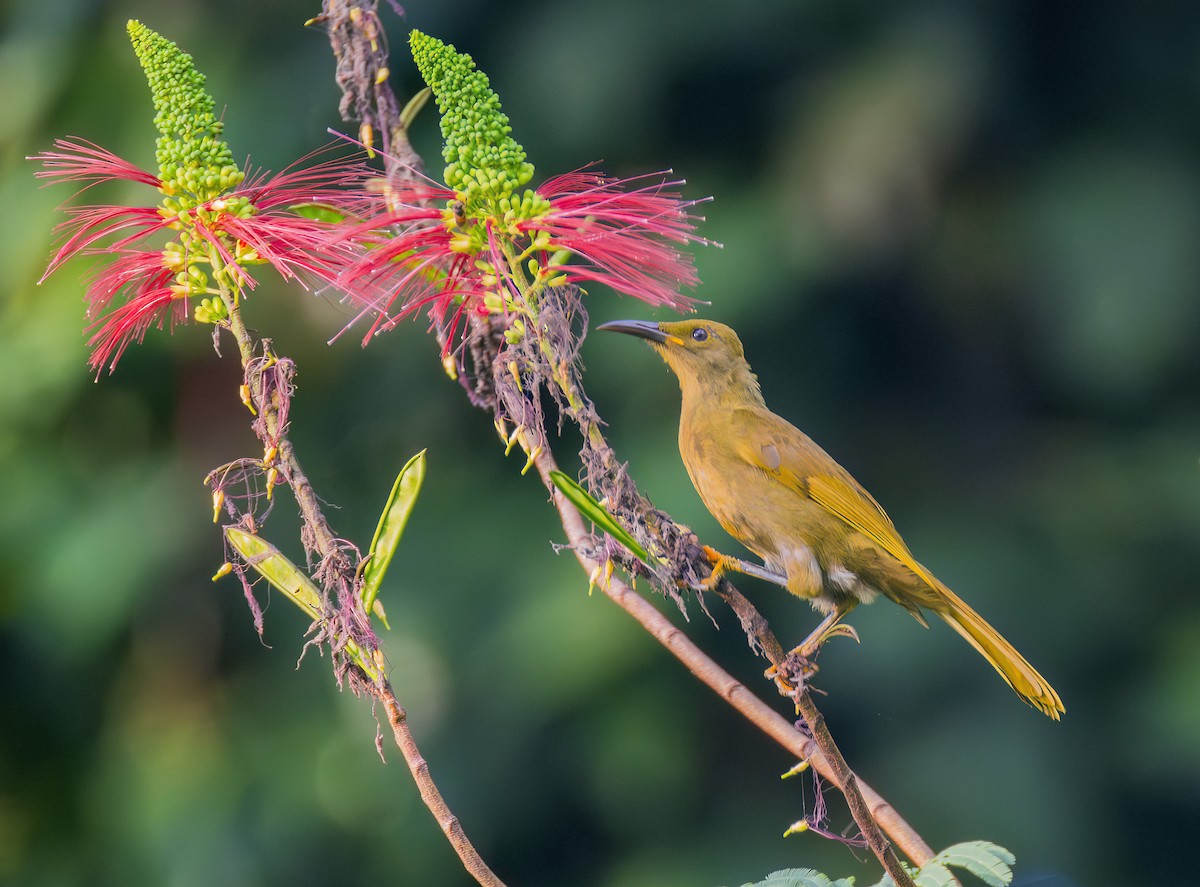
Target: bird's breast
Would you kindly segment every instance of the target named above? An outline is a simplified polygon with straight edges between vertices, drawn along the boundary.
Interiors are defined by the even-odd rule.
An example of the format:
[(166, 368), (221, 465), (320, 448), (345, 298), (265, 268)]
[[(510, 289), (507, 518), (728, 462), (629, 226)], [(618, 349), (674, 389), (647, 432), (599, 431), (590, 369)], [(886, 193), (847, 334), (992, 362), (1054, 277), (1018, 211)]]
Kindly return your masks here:
[(767, 472), (746, 462), (738, 453), (736, 434), (727, 421), (694, 421), (689, 428), (681, 426), (680, 450), (683, 461), (695, 488), (708, 509), (727, 532), (765, 559), (777, 558), (798, 537), (797, 528), (811, 523), (819, 517), (813, 510), (813, 503), (786, 488)]
[(846, 549), (849, 528), (808, 496), (781, 481), (777, 475), (744, 459), (734, 423), (710, 416), (686, 417), (680, 431), (680, 452), (689, 475), (701, 499), (726, 532), (762, 558), (766, 565), (787, 575), (789, 590), (824, 610), (840, 597), (854, 597), (865, 602), (874, 596), (873, 581), (860, 572), (860, 566)]

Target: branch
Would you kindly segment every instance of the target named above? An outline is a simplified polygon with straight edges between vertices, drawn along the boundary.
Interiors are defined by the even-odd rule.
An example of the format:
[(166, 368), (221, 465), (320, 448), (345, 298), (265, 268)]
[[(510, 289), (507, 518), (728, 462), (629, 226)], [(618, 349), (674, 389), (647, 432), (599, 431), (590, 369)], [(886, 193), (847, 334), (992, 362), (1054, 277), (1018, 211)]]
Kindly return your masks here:
[(408, 725), (406, 712), (396, 699), (389, 684), (385, 681), (383, 686), (373, 690), (386, 709), (396, 745), (401, 750), (424, 803), (433, 815), (467, 871), (481, 887), (504, 887), (503, 883), (484, 862), (467, 837), (457, 817), (451, 811), (430, 775), (427, 762), (420, 753)]
[[(897, 885), (912, 885), (911, 878), (903, 871), (880, 830), (886, 833), (918, 868), (934, 856), (932, 849), (923, 839), (878, 792), (856, 778), (837, 748), (808, 692), (798, 694), (797, 703), (803, 706), (801, 713), (814, 735), (806, 736), (712, 660), (679, 629), (645, 599), (615, 575), (600, 585), (603, 592), (636, 620), (697, 677), (759, 729), (800, 760), (808, 760), (820, 774), (835, 784), (846, 796), (852, 814), (871, 847)], [(602, 567), (585, 553), (592, 548), (592, 537), (576, 507), (550, 482), (549, 474), (558, 468), (548, 449), (534, 456), (534, 463), (548, 488), (575, 556), (589, 577)], [(785, 659), (784, 651), (767, 627), (761, 638), (768, 656), (778, 668)], [(765, 621), (741, 594), (730, 586), (726, 594), (737, 601), (738, 618), (750, 613), (765, 627)]]
[[(349, 674), (352, 690), (368, 692), (384, 704), (395, 742), (409, 768), (420, 795), (468, 873), (483, 887), (504, 887), (503, 883), (486, 865), (466, 835), (457, 817), (452, 813), (433, 780), (407, 723), (405, 712), (385, 678), (375, 682), (349, 663), (341, 652), (350, 640), (373, 655), (379, 655), (379, 645), (358, 597), (357, 558), (348, 556), (348, 545), (336, 537), (321, 509), (320, 501), (302, 469), (287, 433), (291, 364), (273, 355), (265, 339), (257, 342), (244, 323), (237, 300), (223, 292), (228, 314), (228, 330), (235, 339), (245, 374), (246, 403), (258, 415), (252, 425), (267, 454), (258, 469), (266, 472), (268, 496), (274, 483), (272, 472), (277, 472), (291, 488), (300, 509), (303, 522), (301, 537), (305, 548), (321, 564), (316, 573), (328, 595), (332, 589), (336, 605), (326, 598), (316, 641), (328, 641), (335, 657), (335, 672), (340, 679)], [(208, 476), (216, 491), (228, 478), (228, 471), (217, 471)], [(257, 523), (252, 502), (242, 518), (243, 522)], [(237, 509), (229, 502), (229, 513), (237, 517)]]
[[(558, 406), (561, 418), (570, 418), (584, 435), (581, 457), (589, 485), (603, 496), (612, 511), (645, 549), (665, 556), (652, 575), (659, 589), (683, 606), (677, 587), (698, 587), (700, 570), (708, 569), (693, 536), (642, 496), (604, 438), (601, 419), (584, 392), (578, 369), (579, 347), (587, 329), (587, 316), (575, 287), (547, 288), (536, 301), (536, 322), (528, 326), (535, 332), (511, 342), (498, 334), (497, 318), (475, 320), (460, 360), (461, 380), (473, 376), (477, 395), (483, 380), (491, 381), (479, 405), (492, 408), (507, 444), (518, 442), (529, 457), (527, 468), (536, 465), (558, 508), (571, 547), (592, 581), (601, 576), (604, 592), (629, 613), (703, 681), (763, 731), (815, 767), (841, 790), (866, 841), (896, 885), (911, 887), (911, 883), (883, 834), (888, 832), (918, 867), (933, 855), (930, 846), (876, 793), (868, 803), (853, 773), (838, 750), (806, 688), (801, 683), (791, 692), (812, 736), (797, 730), (715, 663), (628, 585), (612, 578), (612, 561), (619, 561), (633, 576), (647, 569), (616, 542), (598, 542), (588, 530), (582, 516), (549, 479), (556, 466), (547, 444), (547, 424), (540, 397), (543, 386)], [(719, 584), (725, 598), (733, 604), (754, 646), (770, 659), (782, 675), (786, 656), (763, 617), (727, 582)], [(510, 438), (504, 431), (505, 419), (517, 426)]]

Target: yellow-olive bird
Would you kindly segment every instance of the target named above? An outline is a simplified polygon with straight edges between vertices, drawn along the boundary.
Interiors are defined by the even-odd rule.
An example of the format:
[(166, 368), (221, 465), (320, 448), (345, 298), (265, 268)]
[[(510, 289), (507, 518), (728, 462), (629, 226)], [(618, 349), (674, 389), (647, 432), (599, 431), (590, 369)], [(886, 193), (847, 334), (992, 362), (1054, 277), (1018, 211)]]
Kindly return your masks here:
[[(882, 593), (926, 625), (923, 610), (937, 614), (967, 640), (1028, 703), (1056, 721), (1065, 710), (1058, 694), (1006, 639), (915, 559), (880, 505), (848, 472), (810, 438), (767, 408), (736, 333), (725, 324), (696, 319), (673, 323), (615, 321), (598, 327), (647, 339), (678, 378), (682, 394), (679, 446), (684, 465), (701, 499), (724, 529), (762, 558), (768, 569), (785, 575), (787, 589), (825, 614), (825, 620), (794, 653), (808, 658), (826, 637), (845, 629), (837, 623), (858, 604), (870, 602)], [(717, 574), (738, 561), (713, 553)]]

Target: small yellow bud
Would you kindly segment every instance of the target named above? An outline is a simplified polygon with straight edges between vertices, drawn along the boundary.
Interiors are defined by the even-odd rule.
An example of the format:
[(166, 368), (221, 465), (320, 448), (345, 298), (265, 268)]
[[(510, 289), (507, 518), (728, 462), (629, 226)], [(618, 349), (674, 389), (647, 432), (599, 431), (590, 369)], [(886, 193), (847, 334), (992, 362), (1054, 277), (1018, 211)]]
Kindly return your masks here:
[(507, 441), (504, 453), (506, 457), (509, 454), (520, 438), (520, 435), (526, 430), (524, 425), (520, 423), (514, 430), (512, 434)]
[(785, 831), (784, 836), (785, 837), (807, 831), (810, 827), (808, 822), (802, 819), (794, 823)]
[(390, 75), (390, 71), (386, 66), (379, 69), (376, 75), (375, 80), (376, 85), (384, 83)]
[(257, 411), (253, 405), (249, 386), (243, 383), (239, 388), (239, 392), (242, 402), (253, 415), (257, 415)]
[(456, 381), (458, 378), (458, 371), (456, 359), (453, 355), (447, 355), (442, 361), (443, 369), (449, 378)]
[(265, 451), (263, 461), (264, 468), (269, 466), (276, 460), (278, 453), (278, 448), (275, 446), (271, 446)]
[(212, 577), (212, 581), (215, 582), (224, 576), (232, 572), (233, 566), (231, 562), (225, 562)]
[(543, 448), (539, 445), (530, 452), (527, 462), (520, 472), (523, 477), (534, 464), (536, 459), (542, 452)]
[(372, 613), (376, 616), (383, 622), (384, 626), (390, 630), (387, 617), (386, 612), (381, 601), (377, 598), (372, 603)]
[(224, 503), (225, 499), (225, 494), (223, 489), (218, 489), (213, 492), (212, 498), (213, 502), (213, 523), (217, 523), (220, 515), (220, 510)]
[(811, 766), (807, 760), (803, 760), (781, 775), (780, 779), (786, 779), (804, 772)]

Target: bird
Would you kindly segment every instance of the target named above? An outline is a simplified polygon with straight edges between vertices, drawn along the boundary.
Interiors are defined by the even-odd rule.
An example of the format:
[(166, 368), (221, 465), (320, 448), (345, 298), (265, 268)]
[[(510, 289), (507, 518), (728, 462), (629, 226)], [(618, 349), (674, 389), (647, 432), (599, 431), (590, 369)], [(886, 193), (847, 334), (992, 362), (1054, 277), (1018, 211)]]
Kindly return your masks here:
[[(788, 592), (811, 603), (826, 618), (793, 653), (807, 661), (827, 638), (837, 634), (857, 635), (840, 621), (858, 605), (883, 596), (901, 606), (927, 627), (924, 612), (938, 615), (982, 655), (1025, 702), (1056, 721), (1066, 712), (1060, 697), (1034, 667), (992, 626), (916, 560), (881, 506), (840, 464), (807, 435), (768, 409), (739, 339), (731, 327), (711, 320), (691, 319), (678, 322), (615, 320), (597, 328), (644, 338), (678, 378), (682, 397), (679, 432), (680, 454), (691, 481), (708, 510), (729, 534), (763, 559), (766, 568), (786, 578)], [(710, 582), (727, 569), (739, 569), (743, 562), (705, 547), (715, 567)]]

